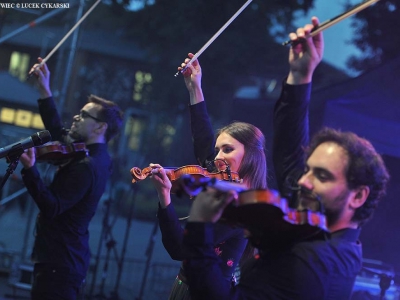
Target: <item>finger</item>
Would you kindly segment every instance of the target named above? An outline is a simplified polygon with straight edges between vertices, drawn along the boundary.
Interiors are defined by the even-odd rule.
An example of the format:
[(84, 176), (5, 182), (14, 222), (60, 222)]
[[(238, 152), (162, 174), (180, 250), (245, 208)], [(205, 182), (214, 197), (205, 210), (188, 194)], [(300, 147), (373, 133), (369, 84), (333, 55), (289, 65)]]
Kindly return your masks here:
[(170, 181), (167, 175), (167, 170), (166, 172), (165, 168), (161, 167), (159, 170), (159, 174), (163, 180), (164, 181)]
[(185, 66), (181, 69), (185, 69), (184, 72), (181, 73), (185, 76), (183, 77), (187, 77), (191, 75), (193, 71), (193, 69), (191, 63), (188, 67), (186, 64), (181, 64)]
[(45, 75), (51, 74), (50, 73), (50, 72), (48, 68), (46, 63), (44, 63), (42, 67), (42, 70)]
[(159, 164), (150, 163), (149, 166), (152, 168), (160, 168), (163, 167)]
[(44, 66), (43, 59), (40, 57), (38, 57), (38, 62), (40, 63), (36, 65), (41, 67), (39, 68), (37, 69), (39, 69), (43, 72), (45, 72), (45, 68)]
[(189, 70), (190, 68), (191, 74), (195, 74), (196, 72), (195, 66), (192, 64), (191, 63), (188, 67)]
[(228, 197), (231, 197), (232, 198), (230, 202), (231, 203), (235, 205), (236, 206), (240, 205), (239, 204), (239, 196), (237, 192), (233, 190), (232, 190), (228, 192)]
[(149, 177), (150, 176), (151, 178), (153, 174), (157, 174), (158, 172), (158, 168), (161, 167), (159, 164), (155, 164), (151, 163), (149, 165), (150, 169), (151, 168)]
[(305, 36), (308, 36), (309, 34), (315, 27), (313, 24), (308, 24), (304, 26), (303, 30), (305, 34)]
[[(323, 35), (322, 31), (313, 36), (313, 41), (316, 46), (317, 47), (321, 49), (322, 52), (323, 50), (324, 45), (323, 40)], [(315, 28), (317, 28), (319, 25), (319, 20), (316, 16), (312, 17), (312, 23)]]
[(231, 195), (227, 194), (229, 193), (219, 191), (212, 188), (213, 189), (207, 189), (207, 192), (208, 198), (211, 204), (214, 208), (214, 210), (223, 210), (231, 201), (232, 200)]
[(312, 18), (312, 24), (309, 24), (305, 25), (303, 29), (306, 37), (304, 44), (306, 50), (310, 52), (312, 56), (317, 56), (316, 45), (318, 48), (317, 43), (321, 42), (322, 38), (321, 32), (320, 32), (316, 34), (311, 38), (306, 38), (311, 35), (312, 31), (317, 28), (319, 23), (317, 18)]
[(180, 66), (178, 66), (178, 70), (180, 71), (186, 67), (186, 62), (185, 64), (186, 60), (185, 58), (185, 61), (183, 63), (182, 62)]
[(245, 239), (246, 238), (248, 238), (252, 236), (251, 232), (247, 229), (244, 229), (243, 231)]
[[(312, 24), (307, 24), (303, 27), (297, 29), (296, 34), (296, 38), (293, 36), (291, 37), (292, 43), (295, 49), (302, 50), (306, 50), (310, 48), (312, 43), (311, 39), (307, 38), (314, 27)], [(297, 45), (301, 44), (301, 46)]]
[(188, 53), (188, 57), (190, 58), (186, 58), (185, 61), (186, 65), (190, 60), (191, 62), (191, 64), (197, 66), (199, 64), (198, 59), (193, 60), (191, 59), (195, 56), (194, 55), (193, 53)]
[(225, 194), (224, 205), (225, 207), (229, 204), (236, 200), (237, 198), (237, 193), (233, 191), (229, 191), (229, 192)]
[(30, 157), (34, 157), (36, 152), (36, 148), (34, 147), (28, 149), (28, 154)]
[(38, 70), (39, 72), (39, 67), (38, 69), (39, 64), (34, 64), (30, 71), (30, 73), (32, 73), (36, 75), (37, 76), (39, 75)]
[(213, 197), (217, 198), (221, 196), (222, 195), (224, 194), (215, 188), (211, 186), (207, 186), (205, 190), (205, 192)]
[(315, 26), (318, 26), (319, 25), (319, 21), (318, 17), (314, 16), (313, 16), (311, 20), (312, 20), (312, 24)]
[(289, 38), (293, 43), (297, 38), (297, 37), (296, 33), (291, 33), (289, 34)]
[(191, 61), (191, 65), (196, 66), (196, 67), (199, 66), (199, 62), (198, 59), (195, 59)]
[(186, 65), (186, 63), (182, 63), (180, 67), (177, 68), (181, 70), (185, 69)]
[(305, 31), (303, 27), (302, 28), (298, 28), (296, 31), (297, 38), (300, 39), (304, 39), (305, 37)]

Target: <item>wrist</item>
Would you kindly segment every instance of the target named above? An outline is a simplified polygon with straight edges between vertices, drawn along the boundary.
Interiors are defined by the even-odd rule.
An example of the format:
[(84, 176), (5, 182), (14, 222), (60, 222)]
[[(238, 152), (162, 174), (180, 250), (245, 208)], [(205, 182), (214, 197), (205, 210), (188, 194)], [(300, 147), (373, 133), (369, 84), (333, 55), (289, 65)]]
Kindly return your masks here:
[(165, 192), (159, 192), (158, 195), (159, 201), (161, 208), (165, 209), (166, 207), (170, 205), (171, 201), (170, 194)]
[(41, 99), (45, 99), (51, 97), (52, 97), (52, 92), (49, 90), (41, 90), (40, 93), (40, 97)]
[(190, 104), (193, 105), (194, 105), (203, 101), (204, 101), (204, 98), (203, 93), (201, 87), (197, 87), (193, 89), (191, 89), (189, 90), (190, 100)]
[(23, 165), (23, 168), (26, 170), (30, 169), (35, 165), (30, 163), (28, 164)]
[(286, 83), (292, 85), (296, 85), (307, 84), (311, 82), (312, 80), (312, 73), (309, 72), (305, 73), (294, 71), (290, 71), (288, 76), (287, 79)]
[(209, 221), (204, 218), (200, 216), (190, 214), (187, 221), (189, 222), (204, 223), (208, 223)]

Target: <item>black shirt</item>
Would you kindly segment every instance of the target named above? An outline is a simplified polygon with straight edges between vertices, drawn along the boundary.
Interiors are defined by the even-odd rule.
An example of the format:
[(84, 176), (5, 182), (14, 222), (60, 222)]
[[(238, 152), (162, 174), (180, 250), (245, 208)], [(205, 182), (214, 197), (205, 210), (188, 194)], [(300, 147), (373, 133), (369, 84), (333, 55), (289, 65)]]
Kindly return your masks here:
[[(218, 260), (213, 252), (212, 245), (214, 238), (215, 224), (205, 223), (187, 223), (184, 242), (188, 255), (185, 265), (192, 299), (216, 299), (220, 300), (249, 299), (259, 300), (264, 299), (311, 300), (339, 300), (349, 299), (356, 276), (361, 268), (362, 258), (361, 244), (358, 240), (359, 230), (351, 229), (345, 229), (331, 234), (327, 233), (316, 238), (302, 240), (289, 247), (273, 250), (260, 248), (260, 254), (246, 264), (242, 270), (240, 284), (232, 289), (227, 283), (223, 281)], [(275, 128), (274, 153), (274, 164), (281, 194), (290, 194), (291, 186), (296, 183), (304, 168), (303, 152), (302, 147), (308, 143), (308, 106), (311, 84), (305, 85), (291, 86), (285, 84), (280, 98), (275, 108), (274, 124)], [(273, 244), (275, 241), (267, 241), (261, 245)]]
[[(105, 189), (106, 184), (111, 172), (111, 160), (105, 143), (87, 145), (89, 156), (78, 160), (73, 160), (60, 167), (50, 185), (46, 186), (41, 178), (36, 166), (22, 171), (23, 180), (30, 194), (40, 210), (36, 222), (36, 231), (32, 259), (36, 263), (45, 263), (65, 267), (70, 269), (71, 274), (85, 276), (89, 265), (90, 255), (88, 225), (94, 215), (99, 201)], [(39, 107), (44, 124), (54, 139), (62, 139), (63, 127), (57, 112), (52, 97), (39, 101)]]

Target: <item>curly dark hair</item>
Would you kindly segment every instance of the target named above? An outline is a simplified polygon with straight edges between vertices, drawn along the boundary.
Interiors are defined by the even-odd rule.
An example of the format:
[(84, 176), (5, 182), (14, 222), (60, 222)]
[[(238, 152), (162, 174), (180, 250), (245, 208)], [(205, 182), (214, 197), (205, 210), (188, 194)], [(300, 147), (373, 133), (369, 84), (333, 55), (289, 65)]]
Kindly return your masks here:
[(106, 142), (108, 142), (114, 137), (118, 134), (122, 126), (123, 120), (123, 113), (117, 104), (111, 101), (102, 98), (95, 95), (90, 95), (88, 98), (88, 102), (94, 103), (99, 105), (102, 107), (98, 113), (98, 118), (106, 123), (107, 123), (108, 127), (105, 136)]
[(321, 144), (327, 142), (332, 142), (342, 147), (348, 155), (348, 164), (346, 167), (346, 175), (347, 187), (351, 190), (361, 186), (368, 186), (370, 191), (365, 203), (361, 207), (357, 208), (351, 221), (357, 222), (361, 226), (372, 217), (374, 211), (383, 197), (386, 193), (386, 188), (390, 177), (382, 157), (378, 154), (370, 142), (366, 139), (362, 138), (351, 132), (343, 132), (330, 128), (324, 128), (313, 137), (309, 146), (306, 150), (306, 158), (308, 159), (316, 148)]
[(218, 130), (216, 136), (217, 138), (223, 132), (228, 134), (244, 145), (245, 153), (240, 167), (238, 171), (240, 178), (248, 182), (251, 188), (263, 189), (267, 188), (267, 167), (265, 151), (265, 137), (259, 128), (251, 124), (243, 122), (234, 122)]

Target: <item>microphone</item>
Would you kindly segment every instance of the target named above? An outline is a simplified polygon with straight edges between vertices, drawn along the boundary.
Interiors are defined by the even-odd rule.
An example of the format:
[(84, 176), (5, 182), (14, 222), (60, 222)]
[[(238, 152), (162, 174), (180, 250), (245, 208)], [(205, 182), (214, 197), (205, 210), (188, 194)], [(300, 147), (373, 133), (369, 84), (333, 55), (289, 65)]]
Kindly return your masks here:
[(13, 151), (20, 150), (24, 150), (35, 146), (39, 146), (51, 141), (51, 135), (49, 131), (48, 130), (44, 130), (36, 133), (25, 139), (13, 144), (0, 148), (0, 158), (2, 158), (10, 155)]
[(205, 162), (206, 168), (208, 172), (212, 173), (215, 169), (214, 160), (210, 161), (206, 159)]

